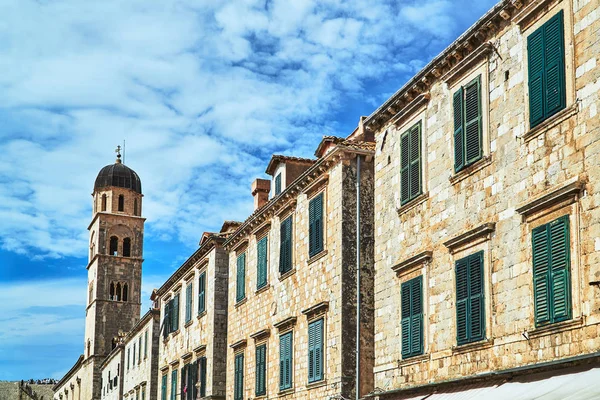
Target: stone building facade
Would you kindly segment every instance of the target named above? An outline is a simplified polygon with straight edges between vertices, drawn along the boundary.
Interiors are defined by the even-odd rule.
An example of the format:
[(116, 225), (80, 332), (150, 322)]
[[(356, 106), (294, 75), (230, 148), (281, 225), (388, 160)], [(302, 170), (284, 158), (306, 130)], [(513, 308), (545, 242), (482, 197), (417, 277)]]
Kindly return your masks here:
[(84, 352), (73, 368), (54, 386), (55, 399), (71, 399), (84, 400), (100, 398), (101, 365), (117, 344), (117, 339), (122, 332), (127, 332), (139, 321), (141, 301), (141, 279), (143, 256), (143, 236), (145, 219), (141, 217), (142, 201), (141, 182), (137, 174), (121, 162), (119, 153), (116, 163), (104, 167), (99, 173), (94, 184), (93, 199), (93, 217), (88, 229), (90, 233), (86, 318)]
[(225, 370), (227, 323), (227, 286), (228, 272), (227, 255), (221, 246), (226, 238), (239, 224), (234, 222), (225, 222), (220, 233), (205, 233), (201, 239), (199, 248), (182, 265), (158, 290), (154, 292), (152, 298), (161, 309), (161, 322), (159, 344), (158, 371), (156, 378), (157, 386), (156, 390), (157, 398), (162, 400), (225, 399)]
[(361, 228), (361, 289), (363, 308), (361, 323), (361, 393), (372, 391), (373, 336), (373, 143), (365, 140), (363, 133), (357, 131), (351, 140), (326, 136), (317, 151), (317, 159), (311, 160), (274, 155), (266, 171), (273, 180), (256, 180), (251, 187), (256, 210), (224, 243), (229, 259), (227, 379), (226, 398), (234, 400), (251, 398), (324, 399), (337, 396), (350, 397), (355, 393), (356, 287), (356, 233), (357, 171), (360, 167)]
[(364, 121), (365, 128), (375, 134), (375, 335), (374, 396), (381, 398), (422, 398), (452, 383), (471, 382), (484, 377), (491, 381), (582, 363), (598, 363), (600, 343), (600, 128), (598, 111), (600, 83), (600, 3), (596, 0), (512, 0), (499, 3)]
[(101, 400), (123, 400), (123, 371), (124, 359), (123, 344), (121, 340), (106, 358), (101, 365)]

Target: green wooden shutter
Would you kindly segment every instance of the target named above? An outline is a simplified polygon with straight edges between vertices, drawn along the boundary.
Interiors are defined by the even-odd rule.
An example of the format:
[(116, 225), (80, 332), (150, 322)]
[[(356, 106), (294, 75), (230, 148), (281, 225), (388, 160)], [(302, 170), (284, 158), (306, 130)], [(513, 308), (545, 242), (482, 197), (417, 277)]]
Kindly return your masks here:
[(465, 166), (464, 149), (464, 115), (463, 104), (464, 90), (461, 86), (453, 95), (454, 127), (454, 138), (455, 172), (459, 171)]
[(401, 352), (403, 357), (407, 357), (410, 356), (411, 350), (410, 332), (411, 324), (411, 307), (410, 305), (411, 289), (412, 284), (410, 280), (401, 284)]
[(179, 328), (179, 313), (180, 305), (179, 307), (180, 301), (180, 295), (179, 293), (174, 297), (173, 306), (173, 312), (173, 316), (172, 331), (177, 331)]
[(258, 241), (257, 246), (257, 289), (264, 287), (267, 283), (267, 244), (268, 238), (266, 236)]
[(401, 204), (407, 203), (410, 199), (410, 143), (409, 132), (405, 132), (401, 137), (400, 141), (401, 143), (401, 155), (400, 159), (401, 169), (400, 175), (401, 185)]
[(206, 309), (206, 272), (204, 272), (199, 276), (198, 287), (199, 285), (198, 302), (198, 314), (199, 314), (203, 313)]
[(281, 174), (278, 174), (275, 178), (275, 194), (276, 196), (280, 194), (281, 192)]
[(568, 216), (564, 216), (550, 223), (549, 230), (551, 243), (550, 247), (551, 265), (552, 299), (553, 321), (556, 322), (569, 319), (571, 318), (570, 286), (570, 256), (569, 223)]
[(545, 119), (544, 100), (544, 73), (545, 69), (544, 62), (544, 34), (543, 29), (539, 29), (528, 37), (528, 77), (529, 99), (530, 125), (532, 128)]
[(544, 64), (545, 70), (545, 102), (546, 118), (554, 114), (564, 108), (566, 103), (565, 88), (564, 44), (563, 21), (563, 11), (561, 11), (544, 24), (545, 60)]
[(256, 347), (256, 367), (255, 390), (255, 396), (261, 396), (266, 394), (266, 345), (264, 344)]
[(173, 370), (171, 376), (171, 400), (176, 400), (177, 388), (177, 370)]
[(284, 273), (291, 270), (292, 264), (291, 259), (292, 261), (292, 217), (290, 216), (285, 220), (281, 223), (280, 244), (280, 273)]
[(292, 339), (292, 331), (280, 336), (280, 389), (282, 390), (290, 388), (292, 385), (292, 350), (293, 346)]
[(485, 336), (485, 324), (484, 315), (485, 317), (484, 300), (483, 257), (483, 252), (478, 252), (478, 253), (471, 255), (468, 260), (469, 266), (469, 321), (469, 341), (475, 341), (482, 340)]
[(323, 193), (321, 193), (314, 197), (309, 203), (309, 256), (314, 256), (323, 250)]
[(206, 396), (206, 380), (207, 366), (206, 361), (207, 361), (206, 357), (201, 357), (199, 360), (198, 370), (199, 368), (200, 396), (202, 397)]
[(183, 400), (187, 400), (186, 397), (185, 393), (186, 389), (187, 381), (189, 373), (188, 369), (188, 365), (186, 363), (181, 370), (181, 376), (180, 395), (180, 399)]
[(456, 294), (457, 330), (457, 340), (458, 344), (468, 343), (468, 331), (467, 326), (468, 322), (467, 320), (469, 296), (468, 287), (468, 261), (466, 258), (457, 261), (455, 266), (456, 278)]
[(465, 87), (465, 102), (464, 106), (465, 110), (465, 126), (464, 130), (465, 144), (465, 166), (469, 165), (482, 158), (482, 125), (481, 102), (481, 79), (479, 75)]
[(237, 270), (236, 291), (236, 301), (242, 301), (245, 297), (245, 253), (243, 253), (237, 257)]
[(309, 383), (319, 381), (323, 379), (323, 319), (320, 319), (309, 324), (309, 373), (308, 379)]
[(192, 283), (191, 283), (187, 285), (186, 290), (186, 313), (185, 317), (186, 319), (186, 323), (190, 321), (191, 321), (192, 315), (192, 294), (193, 290)]
[(548, 247), (548, 233), (547, 226), (545, 225), (533, 229), (532, 234), (533, 273), (534, 285), (534, 299), (535, 317), (536, 325), (542, 325), (549, 322), (551, 317), (550, 312), (550, 278), (549, 269), (550, 261)]
[(422, 292), (422, 277), (420, 276), (409, 281), (405, 282), (401, 286), (401, 336), (402, 356), (405, 358), (417, 355), (422, 354), (423, 350), (423, 315)]
[(166, 375), (162, 375), (161, 392), (161, 400), (167, 400), (167, 375), (165, 374)]
[(235, 364), (234, 369), (235, 367), (234, 388), (234, 400), (243, 400), (243, 375), (244, 361), (244, 357), (243, 353), (235, 355)]
[(195, 400), (197, 397), (198, 392), (198, 388), (196, 386), (197, 381), (198, 383), (198, 378), (200, 371), (198, 362), (197, 362), (190, 364), (190, 372), (191, 370), (188, 388), (188, 392), (190, 397), (190, 400)]
[(421, 123), (419, 122), (409, 130), (410, 146), (410, 198), (413, 199), (420, 195), (422, 187), (421, 182)]

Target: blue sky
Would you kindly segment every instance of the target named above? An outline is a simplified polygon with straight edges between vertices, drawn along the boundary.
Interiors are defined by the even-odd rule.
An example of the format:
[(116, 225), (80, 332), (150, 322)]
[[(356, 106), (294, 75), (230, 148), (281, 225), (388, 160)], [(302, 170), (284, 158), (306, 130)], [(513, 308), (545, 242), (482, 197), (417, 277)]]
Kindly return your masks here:
[(202, 232), (218, 230), (225, 219), (243, 220), (252, 210), (250, 183), (262, 176), (272, 153), (311, 157), (322, 135), (346, 136), (354, 129), (361, 115), (368, 115), (406, 81), (495, 4), (494, 0), (345, 1), (337, 0), (231, 0), (226, 2), (199, 0), (108, 0), (100, 2), (69, 0), (0, 0), (0, 217), (0, 357), (0, 380), (52, 377), (60, 378), (83, 352), (88, 226), (91, 216), (91, 190), (99, 168), (114, 161), (114, 147), (127, 140), (125, 160), (142, 178), (146, 227), (143, 279), (144, 311), (152, 288), (157, 287), (194, 251)]

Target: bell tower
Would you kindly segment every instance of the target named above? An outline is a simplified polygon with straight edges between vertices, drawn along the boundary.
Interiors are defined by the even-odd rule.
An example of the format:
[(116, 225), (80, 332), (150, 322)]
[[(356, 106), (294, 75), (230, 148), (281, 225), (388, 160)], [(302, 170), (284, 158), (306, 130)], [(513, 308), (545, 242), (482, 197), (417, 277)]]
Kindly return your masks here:
[(93, 211), (92, 220), (88, 228), (90, 235), (89, 247), (88, 282), (84, 352), (84, 362), (94, 365), (93, 398), (100, 398), (100, 365), (114, 347), (114, 338), (118, 336), (119, 331), (127, 332), (139, 321), (141, 306), (141, 280), (143, 256), (143, 239), (145, 218), (141, 218), (142, 210), (142, 199), (141, 182), (138, 174), (121, 162), (120, 146), (116, 149), (117, 157), (116, 162), (101, 169), (96, 179), (93, 192)]

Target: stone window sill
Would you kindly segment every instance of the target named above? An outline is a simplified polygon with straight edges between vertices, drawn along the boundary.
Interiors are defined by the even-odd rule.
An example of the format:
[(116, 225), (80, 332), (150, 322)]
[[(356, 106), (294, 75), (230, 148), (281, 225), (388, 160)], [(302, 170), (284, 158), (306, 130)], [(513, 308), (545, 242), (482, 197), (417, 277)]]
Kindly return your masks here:
[(430, 355), (428, 354), (421, 354), (423, 355), (409, 356), (409, 357), (398, 360), (398, 368), (404, 367), (424, 362), (430, 360)]
[(174, 337), (178, 335), (180, 331), (178, 328), (177, 330), (171, 333), (171, 336)]
[(193, 319), (191, 319), (185, 323), (184, 328), (186, 328), (192, 325), (193, 323)]
[(207, 313), (206, 309), (205, 311), (204, 311), (197, 315), (197, 318), (198, 320), (205, 316)]
[(296, 269), (293, 267), (292, 269), (280, 275), (279, 280), (282, 281), (295, 274), (296, 273)]
[(327, 383), (326, 379), (321, 379), (321, 380), (309, 383), (306, 386), (307, 390), (308, 390), (325, 386), (327, 385)]
[(523, 135), (521, 137), (526, 143), (539, 136), (558, 125), (564, 121), (575, 115), (579, 112), (579, 105), (577, 101), (574, 104), (564, 109), (552, 116), (548, 118), (527, 132)]
[(270, 286), (268, 283), (264, 285), (256, 290), (255, 293), (257, 295), (264, 292), (269, 290)]
[(411, 200), (407, 203), (398, 208), (397, 209), (398, 216), (410, 210), (427, 201), (429, 195), (428, 192), (426, 192), (422, 194)]
[(247, 301), (247, 297), (244, 297), (244, 298), (236, 302), (235, 307), (237, 308), (246, 303)]
[(278, 393), (278, 397), (284, 397), (293, 394), (295, 391), (294, 387), (291, 387), (291, 388), (280, 390)]
[(308, 265), (309, 265), (315, 262), (324, 257), (328, 254), (328, 252), (327, 250), (323, 250), (318, 253), (310, 257), (308, 261)]
[(579, 318), (563, 321), (542, 326), (534, 329), (528, 332), (529, 338), (535, 338), (548, 335), (555, 334), (582, 326), (584, 323), (584, 317), (579, 317)]
[(484, 156), (479, 160), (469, 166), (464, 168), (449, 178), (451, 184), (455, 185), (472, 175), (486, 167), (492, 164), (492, 155), (488, 156)]
[(452, 354), (459, 354), (467, 352), (476, 351), (487, 349), (493, 347), (493, 339), (484, 339), (479, 341), (456, 346), (452, 348)]

